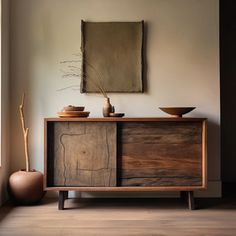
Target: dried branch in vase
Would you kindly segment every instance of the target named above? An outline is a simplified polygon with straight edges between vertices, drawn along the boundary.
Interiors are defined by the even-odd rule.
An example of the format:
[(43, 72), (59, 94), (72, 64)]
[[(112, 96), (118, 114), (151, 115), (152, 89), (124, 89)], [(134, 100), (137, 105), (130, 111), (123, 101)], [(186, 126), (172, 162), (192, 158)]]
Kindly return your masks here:
[[(93, 72), (94, 76), (92, 77), (90, 76), (89, 78), (84, 72), (83, 74), (81, 70), (82, 58), (81, 60), (82, 55), (79, 53), (77, 54), (72, 54), (75, 56), (81, 58), (77, 60), (65, 60), (60, 62), (61, 64), (65, 64), (66, 65), (66, 69), (65, 70), (61, 70), (63, 74), (62, 78), (76, 78), (80, 79), (82, 78), (86, 78), (86, 82), (88, 83), (96, 89), (106, 98), (108, 98), (105, 87), (104, 86), (102, 80), (102, 76), (91, 63), (84, 59), (82, 63), (86, 63), (87, 67)], [(73, 85), (60, 89), (59, 90), (59, 91), (71, 88), (78, 87), (80, 86), (78, 85)], [(80, 66), (78, 65), (79, 63), (80, 65)]]
[(29, 128), (25, 128), (25, 124), (24, 111), (24, 105), (25, 97), (25, 93), (23, 93), (22, 100), (22, 101), (19, 107), (21, 123), (24, 139), (24, 147), (25, 153), (26, 167), (26, 171), (29, 172), (30, 170), (30, 163), (28, 147), (28, 140)]

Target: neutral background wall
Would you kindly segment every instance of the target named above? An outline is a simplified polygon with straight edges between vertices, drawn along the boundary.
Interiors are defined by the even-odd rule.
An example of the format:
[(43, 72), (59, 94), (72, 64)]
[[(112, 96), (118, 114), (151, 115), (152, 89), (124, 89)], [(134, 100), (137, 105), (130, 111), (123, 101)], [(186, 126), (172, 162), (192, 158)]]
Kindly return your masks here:
[(127, 116), (166, 116), (158, 110), (158, 106), (197, 106), (196, 110), (188, 115), (196, 117), (207, 117), (209, 121), (209, 189), (204, 195), (218, 196), (220, 192), (220, 145), (219, 136), (220, 114), (219, 73), (219, 28), (218, 0), (82, 0), (11, 0), (11, 7), (11, 143), (11, 171), (24, 167), (23, 142), (19, 119), (18, 108), (21, 98), (22, 92), (26, 91), (26, 109), (27, 125), (30, 129), (30, 153), (32, 161), (32, 167), (43, 171), (43, 118), (53, 116), (65, 106), (69, 104), (86, 106), (86, 110), (91, 111), (91, 116), (100, 117), (103, 99), (100, 95), (90, 95), (80, 94), (78, 90), (69, 89), (61, 91), (57, 89), (80, 83), (78, 79), (68, 80), (62, 78), (60, 61), (73, 58), (72, 54), (78, 52), (80, 47), (80, 23), (81, 19), (92, 21), (135, 21), (146, 20), (146, 36), (147, 79), (148, 91), (144, 94), (110, 94), (111, 100), (117, 111), (125, 112)]
[(7, 197), (7, 186), (8, 178), (10, 170), (10, 166), (9, 143), (9, 103), (9, 47), (9, 0), (1, 0), (1, 8), (2, 12), (1, 19), (1, 73), (1, 132), (0, 165), (0, 205), (6, 201)]

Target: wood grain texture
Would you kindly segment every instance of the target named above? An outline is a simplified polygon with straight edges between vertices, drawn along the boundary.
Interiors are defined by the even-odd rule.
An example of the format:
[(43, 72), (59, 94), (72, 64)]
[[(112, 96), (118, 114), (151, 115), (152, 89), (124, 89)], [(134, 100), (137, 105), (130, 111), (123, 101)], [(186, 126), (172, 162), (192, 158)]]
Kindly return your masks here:
[(49, 186), (94, 186), (99, 187), (116, 186), (116, 123), (85, 123), (55, 122), (50, 129), (48, 148), (48, 182)]
[(197, 118), (187, 117), (177, 118), (169, 116), (170, 117), (124, 117), (120, 118), (114, 117), (102, 117), (98, 118), (94, 117), (84, 118), (61, 118), (55, 117), (49, 118), (45, 118), (45, 122), (52, 122), (59, 121), (68, 122), (66, 121), (73, 122), (133, 122), (131, 121), (138, 122), (164, 122), (168, 121), (184, 123), (186, 122), (203, 121), (207, 119), (205, 118)]
[(110, 191), (117, 192), (141, 192), (139, 191), (146, 192), (165, 191), (188, 191), (201, 190), (205, 189), (205, 187), (201, 185), (202, 186), (193, 186), (184, 185), (180, 186), (126, 186), (106, 187), (80, 187), (72, 186), (74, 187), (62, 186), (50, 187), (46, 187), (45, 190), (50, 191), (54, 190), (55, 191), (61, 191), (65, 190), (70, 191), (76, 190), (74, 191), (96, 192)]
[(202, 181), (203, 183), (202, 185), (206, 190), (207, 186), (207, 178), (208, 180), (207, 175), (207, 120), (204, 120), (202, 123)]
[(186, 202), (179, 199), (160, 199), (162, 198), (148, 199), (70, 199), (65, 201), (65, 208), (70, 209), (60, 212), (57, 209), (57, 199), (48, 199), (44, 198), (41, 204), (33, 206), (15, 206), (9, 203), (1, 208), (0, 213), (0, 236), (62, 236), (100, 236), (179, 236), (235, 236), (236, 232), (236, 226), (235, 222), (236, 216), (236, 197), (229, 199), (197, 199), (196, 203), (201, 210), (193, 211), (186, 210)]
[(144, 123), (130, 122), (120, 124), (119, 131), (119, 146), (120, 151), (118, 163), (120, 164), (119, 178), (121, 186), (202, 186), (202, 123), (200, 122), (183, 123), (179, 122), (152, 122)]
[[(45, 177), (44, 186), (46, 190), (57, 190), (61, 191), (66, 190), (97, 191), (192, 191), (198, 189), (205, 189), (207, 184), (207, 142), (206, 138), (207, 128), (207, 122), (205, 118), (160, 118), (152, 117), (134, 118), (131, 117), (127, 118), (62, 118), (45, 118)], [(56, 122), (60, 126), (66, 127), (69, 123), (71, 127), (85, 123), (94, 126), (98, 124), (112, 124), (117, 126), (118, 141), (115, 136), (114, 141), (117, 145), (118, 156), (117, 160), (118, 170), (118, 185), (111, 186), (77, 185), (55, 185), (54, 178), (56, 174), (54, 170), (54, 158), (49, 158), (55, 156), (55, 149), (53, 144), (56, 140), (54, 135)], [(147, 186), (141, 183), (137, 184), (143, 177), (147, 181), (151, 181)], [(131, 155), (125, 155), (122, 159), (123, 151), (133, 153), (135, 158)], [(133, 173), (138, 172), (144, 176), (133, 178)], [(125, 186), (121, 179), (122, 175), (127, 177)], [(139, 129), (128, 128), (130, 126), (139, 127)], [(74, 146), (78, 145), (75, 139)], [(142, 162), (147, 168), (143, 168)]]

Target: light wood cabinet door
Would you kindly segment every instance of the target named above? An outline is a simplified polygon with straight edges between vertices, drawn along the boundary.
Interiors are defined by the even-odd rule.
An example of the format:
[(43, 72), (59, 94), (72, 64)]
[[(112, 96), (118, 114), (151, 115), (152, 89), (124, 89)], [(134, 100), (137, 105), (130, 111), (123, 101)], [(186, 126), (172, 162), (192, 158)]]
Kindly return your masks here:
[(116, 186), (116, 127), (116, 123), (96, 122), (97, 123), (87, 122), (53, 122), (49, 128), (51, 133), (48, 137), (48, 176), (48, 183), (52, 186), (64, 186), (68, 187), (72, 186), (83, 187), (81, 186), (102, 187)]

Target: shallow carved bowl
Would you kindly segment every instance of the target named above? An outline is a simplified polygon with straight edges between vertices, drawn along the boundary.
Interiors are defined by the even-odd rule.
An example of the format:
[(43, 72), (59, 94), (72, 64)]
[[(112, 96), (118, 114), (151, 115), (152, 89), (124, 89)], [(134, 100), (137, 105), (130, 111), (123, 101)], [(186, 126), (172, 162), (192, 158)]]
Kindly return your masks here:
[(185, 114), (188, 113), (196, 108), (197, 107), (159, 107), (159, 109), (166, 113), (167, 113), (173, 116), (174, 117), (183, 117), (181, 116)]
[(65, 107), (64, 106), (64, 110), (65, 112), (70, 111), (84, 111), (84, 108), (86, 107), (82, 106), (75, 106), (69, 105)]

